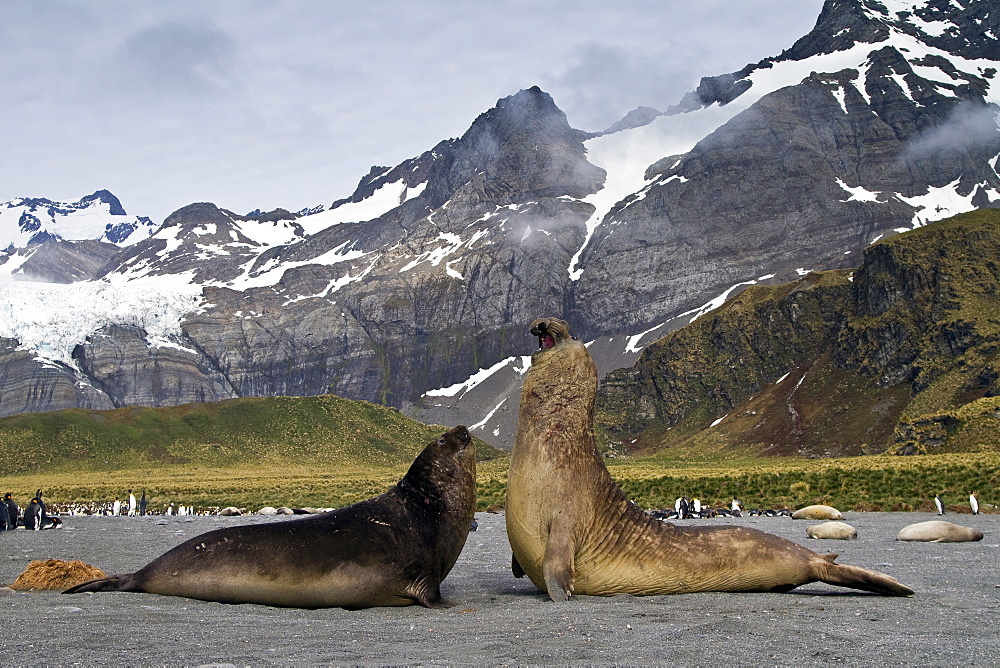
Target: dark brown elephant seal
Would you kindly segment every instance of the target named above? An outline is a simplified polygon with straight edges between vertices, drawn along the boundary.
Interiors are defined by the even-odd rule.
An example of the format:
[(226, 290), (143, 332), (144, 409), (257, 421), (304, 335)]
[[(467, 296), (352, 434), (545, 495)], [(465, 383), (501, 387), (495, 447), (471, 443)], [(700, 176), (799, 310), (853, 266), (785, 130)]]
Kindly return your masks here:
[(821, 555), (788, 540), (752, 529), (726, 526), (680, 527), (653, 519), (628, 499), (612, 478), (596, 448), (593, 430), (593, 411), (597, 382), (596, 368), (585, 346), (570, 337), (567, 323), (554, 317), (533, 321), (529, 331), (539, 338), (540, 349), (535, 353), (522, 390), (518, 430), (510, 462), (506, 506), (506, 524), (513, 555), (513, 573), (519, 577), (525, 574), (554, 601), (566, 600), (571, 594), (602, 595), (648, 595), (710, 591), (787, 591), (815, 580), (887, 595), (908, 596), (914, 592), (889, 576), (862, 568), (833, 563), (837, 555)]
[(474, 515), (476, 499), (475, 447), (466, 428), (459, 426), (443, 434), (422, 451), (401, 481), (382, 495), (341, 509), (301, 519), (225, 528), (202, 534), (170, 550), (135, 573), (102, 578), (68, 589), (65, 593), (112, 591), (143, 592), (231, 603), (250, 603), (301, 608), (399, 606), (417, 603), (429, 607), (441, 606), (440, 584), (452, 568), (464, 546)]

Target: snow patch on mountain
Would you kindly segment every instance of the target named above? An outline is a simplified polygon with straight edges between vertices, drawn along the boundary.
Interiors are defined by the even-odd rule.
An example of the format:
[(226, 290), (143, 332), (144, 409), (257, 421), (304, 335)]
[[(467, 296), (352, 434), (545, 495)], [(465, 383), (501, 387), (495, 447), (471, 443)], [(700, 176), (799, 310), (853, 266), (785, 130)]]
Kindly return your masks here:
[[(423, 263), (428, 263), (433, 267), (439, 266), (442, 260), (458, 252), (463, 248), (471, 248), (482, 238), (489, 234), (488, 230), (481, 229), (476, 231), (466, 240), (456, 234), (443, 232), (433, 241), (441, 243), (437, 246), (421, 253), (400, 268), (399, 273), (407, 272), (416, 268)], [(462, 279), (462, 274), (450, 266), (463, 258), (459, 257), (452, 259), (446, 263), (446, 273), (453, 278)]]
[(42, 198), (17, 198), (0, 204), (0, 249), (21, 248), (50, 239), (61, 239), (70, 241), (87, 240), (99, 240), (125, 246), (141, 241), (153, 233), (156, 228), (149, 218), (127, 215), (115, 196), (106, 191), (99, 191), (76, 202), (60, 202)]
[(240, 234), (258, 245), (266, 248), (291, 243), (301, 238), (301, 230), (290, 221), (286, 220), (271, 222), (252, 219), (245, 220), (234, 220), (234, 230), (230, 231), (231, 236), (235, 242)]
[(577, 281), (584, 271), (577, 265), (594, 232), (614, 206), (628, 195), (639, 192), (649, 183), (645, 176), (648, 166), (666, 156), (687, 152), (703, 137), (732, 118), (736, 112), (728, 107), (712, 107), (695, 113), (678, 116), (660, 117), (651, 123), (641, 127), (596, 137), (585, 142), (589, 162), (607, 171), (604, 188), (582, 200), (596, 207), (587, 223), (585, 240), (571, 260), (568, 270), (571, 280)]
[(120, 278), (64, 284), (48, 284), (20, 281), (0, 281), (0, 337), (17, 339), (20, 349), (33, 351), (39, 358), (73, 366), (72, 350), (102, 327), (113, 324), (132, 326), (143, 329), (151, 346), (178, 345), (176, 340), (181, 334), (180, 323), (185, 315), (198, 310), (202, 305), (201, 287), (192, 284), (189, 276), (176, 275), (140, 278), (127, 281)]
[(738, 283), (732, 286), (713, 299), (698, 308), (679, 314), (677, 317), (684, 317), (691, 316), (689, 322), (692, 323), (700, 317), (722, 306), (729, 298), (732, 293), (738, 289), (749, 286), (756, 285), (761, 282), (774, 278), (773, 273), (759, 277), (758, 279)]
[[(312, 259), (300, 261), (283, 261), (279, 259), (272, 259), (250, 273), (249, 269), (243, 276), (223, 284), (227, 287), (243, 291), (251, 288), (271, 286), (277, 284), (286, 271), (294, 268), (311, 265), (330, 266), (356, 260), (373, 254), (354, 248), (354, 242), (344, 242), (336, 247)], [(350, 278), (349, 271), (342, 277), (333, 281), (325, 294), (335, 291), (349, 282), (360, 280), (369, 272), (380, 254), (375, 254), (375, 258), (367, 270)]]
[(409, 187), (401, 180), (381, 185), (372, 195), (359, 202), (348, 202), (334, 208), (299, 218), (297, 222), (301, 224), (306, 234), (311, 235), (334, 225), (363, 222), (377, 218), (421, 194), (427, 186), (426, 181), (414, 187)]
[(911, 228), (897, 228), (896, 232), (904, 232), (910, 229), (915, 229), (928, 223), (972, 210), (976, 208), (972, 202), (975, 190), (966, 197), (958, 193), (959, 179), (939, 188), (930, 187), (928, 193), (920, 196), (906, 197), (897, 194), (898, 198), (916, 208), (911, 224)]
[[(498, 372), (510, 366), (519, 374), (523, 374), (530, 365), (530, 356), (516, 357), (507, 357), (488, 368), (481, 369), (462, 382), (443, 388), (427, 391), (421, 396), (428, 397), (460, 397), (487, 380)], [(516, 364), (520, 360), (523, 366), (519, 369)]]
[(0, 250), (0, 281), (9, 280), (16, 274), (23, 264), (27, 262), (37, 251), (40, 246), (30, 246), (30, 247), (18, 249), (11, 249), (7, 251)]
[(836, 178), (837, 184), (851, 196), (847, 198), (839, 201), (846, 202), (852, 201), (873, 202), (878, 201), (878, 196), (882, 193), (870, 191), (860, 186), (856, 187), (848, 187), (845, 182), (839, 178)]

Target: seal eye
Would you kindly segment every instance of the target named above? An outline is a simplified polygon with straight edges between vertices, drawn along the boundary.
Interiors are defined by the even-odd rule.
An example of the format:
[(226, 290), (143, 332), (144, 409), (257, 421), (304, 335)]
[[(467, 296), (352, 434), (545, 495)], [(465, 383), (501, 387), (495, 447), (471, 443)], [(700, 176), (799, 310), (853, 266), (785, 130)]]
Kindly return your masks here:
[(443, 438), (439, 438), (437, 442), (437, 443), (439, 446), (443, 446), (446, 444), (446, 440)]

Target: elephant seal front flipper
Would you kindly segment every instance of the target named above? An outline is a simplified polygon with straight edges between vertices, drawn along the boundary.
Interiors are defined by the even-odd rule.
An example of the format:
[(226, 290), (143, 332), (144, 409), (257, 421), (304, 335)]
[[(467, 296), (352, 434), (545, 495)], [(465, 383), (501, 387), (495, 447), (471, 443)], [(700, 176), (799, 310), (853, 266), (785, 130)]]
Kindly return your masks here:
[(570, 336), (568, 324), (554, 317), (533, 321), (529, 331), (540, 341), (522, 388), (518, 431), (510, 458), (505, 516), (515, 575), (519, 569), (553, 600), (564, 600), (574, 594), (610, 596), (620, 594), (645, 595), (707, 591), (785, 591), (816, 581), (894, 596), (912, 596), (912, 590), (886, 575), (858, 567), (835, 564), (836, 555), (821, 555), (791, 541), (750, 528), (731, 526), (680, 527), (653, 519), (628, 499), (612, 478), (597, 449), (593, 429), (593, 413), (598, 373), (585, 346)]
[(300, 519), (230, 527), (208, 532), (182, 543), (134, 573), (100, 578), (69, 589), (64, 593), (111, 591), (143, 592), (231, 603), (250, 603), (301, 608), (396, 606), (418, 603), (428, 607), (443, 607), (439, 586), (457, 560), (467, 538), (474, 515), (476, 499), (475, 447), (466, 427), (455, 427), (428, 445), (415, 460), (402, 481), (383, 494), (345, 508)]
[(571, 534), (571, 528), (566, 526), (558, 526), (550, 530), (543, 558), (543, 574), (547, 592), (553, 601), (565, 601), (572, 595), (574, 588), (575, 566), (574, 562), (575, 550)]

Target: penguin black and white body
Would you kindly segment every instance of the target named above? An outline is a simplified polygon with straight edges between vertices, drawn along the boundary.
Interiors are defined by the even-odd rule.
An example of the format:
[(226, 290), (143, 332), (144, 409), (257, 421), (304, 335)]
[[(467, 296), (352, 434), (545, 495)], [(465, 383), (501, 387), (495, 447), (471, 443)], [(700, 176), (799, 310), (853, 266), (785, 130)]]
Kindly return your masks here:
[(936, 495), (934, 501), (937, 511), (938, 515), (941, 515), (945, 514), (944, 506), (939, 496), (940, 495)]
[(43, 498), (43, 493), (42, 489), (37, 489), (36, 492), (35, 499), (37, 499), (40, 509), (40, 517), (43, 522), (47, 519), (47, 510)]
[(979, 505), (978, 500), (974, 493), (970, 493), (969, 499), (971, 510), (973, 515), (979, 514)]
[(8, 530), (13, 530), (17, 528), (18, 522), (19, 508), (17, 504), (12, 498), (12, 494), (6, 493), (4, 499), (4, 504), (6, 508), (7, 516), (7, 524)]
[(146, 516), (147, 500), (145, 491), (143, 491), (138, 504), (140, 516)]
[(683, 519), (689, 515), (690, 511), (690, 505), (686, 496), (682, 496), (675, 501), (675, 511), (676, 509), (678, 519)]
[(135, 516), (137, 508), (137, 501), (131, 489), (128, 492), (128, 501), (127, 512), (128, 516)]
[(121, 512), (121, 502), (116, 496), (112, 505), (112, 516), (119, 516)]
[(40, 530), (42, 523), (42, 513), (41, 506), (37, 498), (33, 498), (28, 507), (25, 508), (24, 515), (24, 528), (30, 530)]

